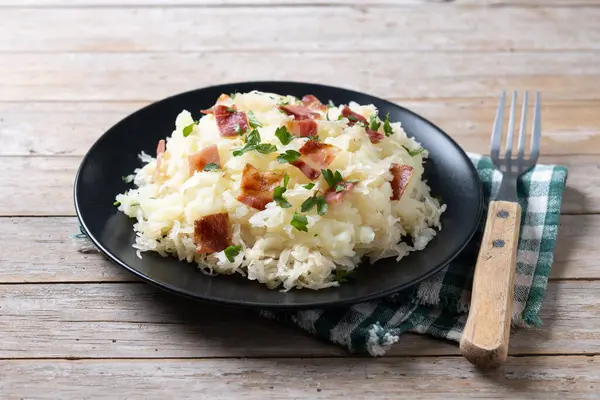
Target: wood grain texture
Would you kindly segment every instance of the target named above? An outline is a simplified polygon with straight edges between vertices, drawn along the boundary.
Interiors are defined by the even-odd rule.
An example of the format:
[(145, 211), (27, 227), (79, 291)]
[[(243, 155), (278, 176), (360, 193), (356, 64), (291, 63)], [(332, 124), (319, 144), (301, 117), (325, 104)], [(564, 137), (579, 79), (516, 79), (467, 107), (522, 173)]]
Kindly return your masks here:
[(396, 359), (327, 359), (313, 360), (291, 359), (244, 359), (233, 363), (228, 360), (147, 360), (131, 361), (113, 360), (91, 361), (0, 361), (0, 374), (3, 378), (3, 392), (9, 400), (22, 398), (33, 399), (77, 398), (112, 399), (163, 399), (177, 392), (177, 399), (237, 399), (262, 400), (266, 398), (287, 399), (369, 399), (383, 399), (402, 398), (419, 399), (442, 398), (447, 399), (496, 398), (500, 392), (505, 399), (556, 399), (571, 398), (586, 399), (597, 398), (597, 389), (600, 384), (600, 368), (597, 357), (566, 357), (511, 358), (503, 370), (482, 374), (460, 359), (448, 357), (434, 359), (419, 358), (400, 361)]
[[(337, 355), (348, 355), (347, 351), (330, 344), (325, 344), (297, 329), (283, 328), (274, 322), (262, 319), (248, 311), (196, 303), (178, 298), (145, 284), (22, 284), (0, 285), (0, 312), (2, 316), (0, 351), (0, 358), (95, 358), (244, 357), (315, 357)], [(596, 295), (600, 289), (600, 282), (596, 281), (551, 282), (541, 312), (544, 327), (537, 329), (517, 330), (511, 338), (509, 354), (597, 354), (600, 347), (600, 338), (596, 333), (600, 328), (600, 307)], [(393, 346), (389, 354), (400, 356), (459, 354), (457, 344), (434, 341), (424, 337), (408, 334)]]
[(290, 80), (325, 83), (363, 91), (384, 98), (496, 98), (501, 91), (509, 89), (542, 91), (544, 99), (565, 100), (600, 100), (600, 90), (597, 84), (599, 77), (600, 52), (505, 52), (491, 53), (469, 52), (405, 52), (399, 53), (377, 52), (365, 57), (362, 53), (350, 51), (345, 53), (274, 52), (250, 52), (123, 53), (0, 53), (0, 101), (84, 101), (97, 100), (120, 101), (128, 100), (149, 101), (199, 87), (230, 82), (260, 80)]
[[(25, 105), (21, 102), (0, 102), (0, 142), (4, 144), (0, 149), (0, 155), (84, 155), (98, 138), (113, 125), (131, 113), (148, 104), (148, 102), (35, 102)], [(600, 100), (590, 101), (567, 101), (544, 99), (542, 107), (543, 124), (542, 151), (544, 155), (589, 154), (600, 154), (600, 108)], [(429, 119), (452, 136), (465, 150), (484, 154), (489, 152), (490, 133), (498, 98), (490, 97), (478, 99), (416, 100), (400, 98), (389, 99), (420, 114)]]
[[(502, 51), (557, 51), (600, 50), (600, 8), (500, 8), (491, 13), (486, 7), (446, 7), (440, 12), (440, 4), (431, 4), (418, 7), (274, 7), (258, 8), (254, 6), (239, 7), (233, 12), (227, 7), (207, 8), (173, 7), (131, 8), (101, 8), (85, 14), (78, 8), (31, 9), (8, 9), (0, 13), (0, 52), (168, 52), (229, 51), (326, 52), (347, 52), (350, 43), (353, 51), (367, 52), (380, 51), (390, 52), (413, 51), (479, 51), (484, 53)], [(237, 27), (223, 31), (217, 27)], [(106, 29), (106, 21), (110, 21), (110, 29)], [(81, 34), (72, 35), (74, 30)]]
[[(46, 217), (44, 218), (0, 218), (0, 283), (107, 282), (138, 282), (137, 278), (98, 254), (82, 254), (77, 252), (69, 237), (78, 231), (78, 223), (75, 217)], [(559, 234), (551, 276), (552, 280), (569, 279), (600, 279), (600, 263), (598, 263), (596, 238), (600, 236), (600, 215), (573, 216), (563, 215), (560, 220)], [(20, 250), (24, 248), (31, 248), (26, 258)]]
[[(74, 215), (73, 197), (72, 193), (75, 174), (82, 157), (16, 157), (0, 157), (0, 170), (4, 172), (0, 176), (0, 187), (7, 189), (0, 192), (0, 216), (51, 216)], [(569, 168), (568, 186), (563, 197), (562, 211), (567, 214), (600, 213), (600, 176), (597, 172), (600, 168), (600, 159), (596, 156), (545, 156), (540, 158), (541, 163), (553, 163), (565, 165)], [(132, 171), (123, 171), (124, 176)], [(33, 196), (32, 188), (36, 188)]]
[(506, 201), (493, 201), (490, 202), (480, 250), (475, 267), (470, 310), (460, 342), (460, 349), (463, 356), (476, 366), (484, 368), (496, 368), (505, 363), (508, 353), (514, 289), (516, 258), (520, 230), (521, 214), (521, 208), (519, 204)]

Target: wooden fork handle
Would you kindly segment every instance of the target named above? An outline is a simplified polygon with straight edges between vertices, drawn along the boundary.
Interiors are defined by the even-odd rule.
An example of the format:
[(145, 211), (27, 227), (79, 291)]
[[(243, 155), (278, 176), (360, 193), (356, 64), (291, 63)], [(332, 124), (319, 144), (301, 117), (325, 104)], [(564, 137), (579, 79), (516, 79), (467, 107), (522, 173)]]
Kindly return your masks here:
[(492, 201), (489, 206), (488, 214), (480, 250), (475, 269), (469, 315), (460, 342), (460, 350), (464, 357), (472, 363), (481, 368), (496, 368), (506, 361), (508, 351), (511, 319), (512, 311), (517, 250), (520, 227), (521, 209), (518, 203), (503, 201)]

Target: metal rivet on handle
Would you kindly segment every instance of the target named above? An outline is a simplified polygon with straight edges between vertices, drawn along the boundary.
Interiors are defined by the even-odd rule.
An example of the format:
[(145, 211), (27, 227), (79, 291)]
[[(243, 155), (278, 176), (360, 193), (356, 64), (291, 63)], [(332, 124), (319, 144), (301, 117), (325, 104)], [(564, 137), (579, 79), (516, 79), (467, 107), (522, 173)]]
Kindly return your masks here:
[(498, 239), (493, 242), (493, 246), (496, 247), (503, 247), (505, 244), (506, 243), (502, 240)]
[(502, 218), (506, 218), (510, 215), (509, 214), (506, 210), (502, 210), (497, 213), (498, 218), (499, 217)]

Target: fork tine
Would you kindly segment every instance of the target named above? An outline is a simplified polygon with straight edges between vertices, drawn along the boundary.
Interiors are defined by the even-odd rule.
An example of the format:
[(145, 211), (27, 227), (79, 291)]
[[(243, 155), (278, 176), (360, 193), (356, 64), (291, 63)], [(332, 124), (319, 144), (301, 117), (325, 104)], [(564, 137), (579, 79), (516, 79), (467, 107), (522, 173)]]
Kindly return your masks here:
[(526, 134), (526, 122), (527, 112), (528, 94), (527, 90), (524, 94), (522, 110), (520, 130), (519, 134), (517, 159), (520, 161), (524, 159), (524, 153)]
[(531, 152), (530, 161), (536, 162), (539, 157), (540, 152), (541, 132), (541, 114), (540, 93), (536, 91), (536, 97), (534, 113), (534, 117), (532, 129)]
[(508, 161), (511, 157), (513, 141), (514, 130), (515, 120), (515, 112), (517, 97), (517, 93), (515, 89), (512, 94), (511, 105), (509, 115), (508, 130), (508, 134), (506, 142), (506, 148), (505, 150), (506, 154), (506, 158)]
[(496, 116), (493, 127), (491, 142), (491, 152), (492, 160), (498, 160), (499, 156), (501, 141), (504, 110), (505, 96), (504, 90), (501, 95), (499, 104), (497, 110)]

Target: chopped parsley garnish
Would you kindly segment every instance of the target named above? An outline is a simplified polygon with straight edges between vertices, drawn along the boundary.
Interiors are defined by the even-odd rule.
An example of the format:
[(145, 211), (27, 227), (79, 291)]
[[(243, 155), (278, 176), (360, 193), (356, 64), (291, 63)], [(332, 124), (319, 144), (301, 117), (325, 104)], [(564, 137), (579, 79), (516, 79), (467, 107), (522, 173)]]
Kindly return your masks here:
[(352, 115), (348, 115), (346, 118), (351, 121), (352, 121), (356, 122), (360, 120), (356, 117)]
[(336, 194), (337, 193), (341, 192), (345, 190), (345, 185), (337, 185), (335, 189)]
[(320, 140), (319, 136), (318, 135), (316, 136), (308, 136), (307, 138), (312, 141), (319, 142)]
[(251, 109), (248, 113), (248, 120), (250, 127), (255, 128), (261, 127), (263, 126), (257, 119), (255, 115)]
[(283, 182), (283, 186), (279, 186), (274, 189), (273, 198), (274, 201), (282, 208), (290, 208), (291, 204), (283, 197), (283, 194), (287, 191), (287, 187), (289, 182), (289, 176), (287, 173), (284, 175)]
[(262, 154), (269, 154), (277, 150), (276, 146), (270, 144), (264, 143), (260, 143), (261, 139), (258, 130), (254, 129), (251, 133), (247, 135), (245, 140), (246, 144), (243, 148), (237, 149), (232, 152), (233, 156), (239, 156), (244, 154), (250, 151), (255, 150)]
[(338, 120), (342, 120), (344, 118), (343, 114), (340, 113), (340, 114), (337, 119)]
[(402, 146), (407, 152), (411, 157), (413, 157), (423, 152), (426, 149), (422, 148), (422, 147), (416, 150), (411, 150), (405, 146)]
[(277, 158), (278, 163), (291, 163), (297, 160), (301, 155), (301, 153), (297, 151), (293, 150), (288, 150), (284, 153), (280, 154)]
[(335, 173), (328, 169), (322, 169), (321, 171), (325, 180), (331, 189), (336, 189), (337, 184), (344, 181), (343, 180), (342, 176), (339, 171), (335, 171)]
[(226, 111), (232, 113), (236, 113), (237, 111), (236, 109), (232, 107), (226, 106)]
[(240, 124), (236, 124), (234, 127), (234, 131), (239, 135), (243, 134), (244, 132), (244, 130), (243, 132), (240, 126)]
[(309, 190), (313, 188), (316, 185), (313, 183), (308, 183), (310, 184), (303, 185), (303, 187)]
[(198, 121), (195, 121), (183, 128), (183, 135), (184, 137), (188, 137), (193, 131), (194, 127), (198, 124)]
[(295, 212), (291, 221), (290, 224), (292, 226), (296, 229), (300, 231), (308, 232), (308, 227), (307, 229), (308, 221), (308, 220), (306, 216), (299, 214)]
[(328, 208), (325, 198), (318, 193), (316, 193), (304, 201), (301, 206), (301, 212), (309, 212), (316, 204), (317, 210), (318, 215), (323, 215), (327, 212)]
[(239, 246), (228, 246), (228, 247), (224, 249), (224, 253), (227, 258), (230, 262), (234, 262), (235, 261), (235, 257), (239, 254), (242, 248), (242, 247), (238, 245)]
[(282, 107), (287, 105), (290, 104), (288, 100), (286, 99), (280, 99), (277, 103), (277, 105)]
[(339, 269), (334, 270), (334, 280), (338, 282), (339, 283), (345, 283), (349, 280), (348, 279), (350, 276), (354, 271), (347, 271)]
[(212, 171), (219, 170), (220, 168), (220, 166), (218, 164), (214, 163), (209, 163), (204, 166), (203, 171)]
[(280, 141), (283, 145), (288, 145), (294, 138), (294, 136), (288, 132), (286, 127), (284, 126), (283, 126), (276, 128), (275, 135)]
[(390, 124), (389, 117), (389, 112), (386, 116), (386, 118), (383, 126), (384, 132), (386, 136), (389, 136), (394, 133), (394, 131)]
[(118, 207), (121, 203), (119, 201), (115, 201), (113, 204), (113, 206), (117, 206)]
[(374, 131), (378, 131), (381, 125), (381, 122), (378, 122), (378, 120), (377, 115), (372, 115), (370, 118), (369, 128)]

